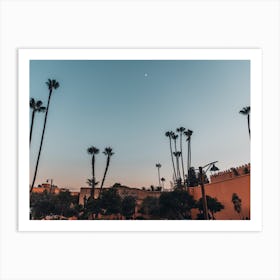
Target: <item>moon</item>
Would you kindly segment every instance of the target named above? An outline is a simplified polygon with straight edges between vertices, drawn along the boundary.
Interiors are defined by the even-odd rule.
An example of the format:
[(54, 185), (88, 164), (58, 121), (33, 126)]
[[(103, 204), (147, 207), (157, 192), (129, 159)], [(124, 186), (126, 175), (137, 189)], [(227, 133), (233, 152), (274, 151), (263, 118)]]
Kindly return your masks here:
[(145, 72), (144, 77), (148, 77), (148, 73), (146, 73)]

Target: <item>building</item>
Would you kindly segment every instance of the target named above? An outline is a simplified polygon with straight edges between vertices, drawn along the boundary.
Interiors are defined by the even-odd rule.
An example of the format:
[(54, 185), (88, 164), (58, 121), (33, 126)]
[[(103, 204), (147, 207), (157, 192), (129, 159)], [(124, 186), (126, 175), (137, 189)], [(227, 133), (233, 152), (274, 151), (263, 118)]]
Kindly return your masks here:
[[(206, 195), (216, 198), (219, 202), (223, 204), (224, 208), (223, 210), (215, 214), (215, 218), (218, 220), (231, 220), (250, 219), (250, 164), (248, 164), (243, 166), (220, 172), (214, 175), (210, 176), (211, 183), (205, 185), (205, 191)], [(199, 186), (195, 187), (189, 187), (189, 193), (194, 196), (194, 200), (198, 200), (202, 197), (201, 188), (202, 187)], [(232, 199), (233, 194), (236, 194), (241, 200), (241, 209), (240, 214), (234, 210), (234, 205)], [(195, 219), (198, 212), (195, 208), (192, 212), (192, 218)]]

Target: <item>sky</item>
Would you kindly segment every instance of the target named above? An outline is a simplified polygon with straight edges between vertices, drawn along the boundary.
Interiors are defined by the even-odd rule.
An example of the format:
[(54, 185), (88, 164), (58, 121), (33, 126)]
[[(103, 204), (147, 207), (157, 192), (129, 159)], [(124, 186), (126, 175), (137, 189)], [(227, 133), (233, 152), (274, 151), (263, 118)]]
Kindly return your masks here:
[[(54, 91), (51, 98), (45, 135), (35, 186), (53, 178), (53, 184), (75, 190), (88, 186), (86, 182), (91, 176), (91, 157), (87, 152), (87, 147), (94, 146), (100, 149), (100, 153), (96, 156), (96, 179), (101, 183), (106, 163), (106, 156), (102, 153), (105, 147), (112, 147), (114, 151), (105, 182), (105, 187), (118, 183), (132, 187), (146, 187), (159, 184), (156, 163), (161, 163), (160, 176), (166, 179), (165, 186), (169, 187), (172, 176), (172, 165), (168, 139), (164, 133), (182, 126), (193, 131), (191, 144), (192, 166), (197, 168), (213, 161), (218, 161), (217, 166), (221, 171), (250, 162), (250, 144), (246, 117), (238, 113), (242, 108), (250, 105), (250, 61), (244, 60), (91, 60), (31, 60), (30, 65), (30, 97), (41, 100), (46, 107), (49, 93), (46, 83), (47, 79), (55, 79), (60, 83), (60, 87)], [(44, 120), (44, 113), (37, 113), (34, 122), (32, 141), (30, 148), (30, 181), (32, 181)], [(187, 141), (183, 138), (183, 156), (186, 166), (187, 152)]]

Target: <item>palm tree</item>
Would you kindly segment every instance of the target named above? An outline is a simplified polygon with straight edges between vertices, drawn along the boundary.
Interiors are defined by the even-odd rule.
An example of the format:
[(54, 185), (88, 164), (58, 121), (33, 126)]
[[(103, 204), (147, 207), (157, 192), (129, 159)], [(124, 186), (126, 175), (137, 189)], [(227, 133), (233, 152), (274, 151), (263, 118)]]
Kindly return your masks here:
[(188, 130), (184, 132), (185, 136), (187, 137), (186, 141), (188, 142), (188, 156), (187, 165), (188, 173), (191, 166), (191, 137), (193, 133), (193, 131), (188, 129)]
[(44, 138), (45, 131), (48, 114), (49, 109), (50, 101), (52, 94), (53, 90), (59, 88), (59, 82), (58, 82), (55, 80), (48, 79), (48, 82), (46, 82), (47, 85), (49, 90), (49, 94), (47, 106), (45, 116), (43, 129), (41, 138), (39, 150), (37, 158), (35, 170), (33, 179), (30, 190), (30, 193), (32, 193), (37, 174), (38, 168), (41, 152), (43, 142)]
[(41, 100), (37, 100), (37, 101), (33, 98), (31, 98), (30, 101), (30, 107), (32, 110), (31, 126), (30, 131), (30, 143), (31, 143), (33, 127), (35, 114), (37, 112), (44, 112), (46, 111), (46, 107), (42, 106), (43, 102)]
[(90, 181), (88, 180), (89, 185), (91, 185), (91, 198), (94, 199), (94, 195), (95, 185), (97, 184), (95, 178), (95, 155), (99, 153), (99, 149), (93, 146), (90, 146), (87, 150), (88, 154), (92, 155), (92, 162), (91, 160), (92, 166), (92, 179)]
[(177, 180), (176, 178), (177, 184), (180, 180), (181, 182), (181, 179), (179, 167), (179, 157), (181, 156), (181, 152), (179, 151), (175, 151), (177, 152), (173, 152), (174, 155), (176, 159), (177, 173)]
[(163, 177), (159, 180), (161, 180), (162, 186), (162, 190), (164, 190), (164, 186), (165, 178)]
[(159, 186), (161, 186), (160, 175), (160, 171), (161, 165), (162, 164), (158, 163), (155, 165), (158, 169), (158, 174)]
[(174, 133), (173, 132), (172, 136), (171, 136), (174, 141), (175, 152), (173, 153), (176, 158), (177, 175), (177, 177), (176, 175), (177, 179), (177, 180), (181, 179), (180, 168), (179, 164), (179, 160), (178, 159), (181, 154), (181, 151), (180, 154), (178, 153), (177, 148), (177, 141), (178, 135)]
[(180, 132), (180, 144), (181, 160), (182, 172), (183, 180), (183, 184), (185, 181), (185, 174), (184, 167), (183, 158), (182, 143), (182, 135), (183, 133), (186, 129), (183, 127), (179, 127), (181, 128), (177, 128), (176, 130), (179, 134)]
[(249, 137), (250, 139), (250, 106), (246, 106), (248, 107), (243, 107), (243, 109), (238, 112), (241, 114), (247, 116), (248, 127)]
[(173, 134), (175, 134), (171, 131), (167, 131), (165, 134), (165, 136), (169, 138), (170, 150), (171, 157), (172, 161), (173, 171), (173, 177), (176, 177), (175, 165), (174, 163), (173, 154), (171, 140)]
[(107, 160), (105, 169), (104, 174), (101, 185), (100, 189), (99, 196), (100, 197), (104, 183), (108, 169), (110, 161), (111, 156), (114, 154), (112, 148), (110, 147), (106, 147), (103, 152), (103, 154), (107, 155)]

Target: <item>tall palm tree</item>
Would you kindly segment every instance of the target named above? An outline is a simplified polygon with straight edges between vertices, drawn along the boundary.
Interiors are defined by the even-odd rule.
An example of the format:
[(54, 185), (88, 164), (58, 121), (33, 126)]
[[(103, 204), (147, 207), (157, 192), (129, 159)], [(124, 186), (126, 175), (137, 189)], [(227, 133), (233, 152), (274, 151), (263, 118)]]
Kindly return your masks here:
[(104, 183), (108, 169), (110, 161), (111, 156), (114, 154), (112, 148), (110, 147), (106, 147), (103, 152), (103, 155), (104, 153), (107, 157), (107, 160), (105, 169), (104, 174), (101, 185), (100, 189), (99, 196), (100, 197)]
[(181, 178), (179, 166), (179, 157), (181, 156), (181, 152), (179, 151), (175, 151), (177, 152), (173, 152), (174, 155), (176, 159), (177, 173), (177, 179), (176, 177), (177, 182), (182, 180), (181, 179)]
[(31, 126), (30, 131), (30, 142), (31, 144), (32, 135), (34, 120), (34, 119), (36, 112), (44, 112), (46, 111), (46, 107), (42, 106), (43, 102), (41, 100), (37, 100), (37, 101), (33, 98), (31, 98), (30, 101), (30, 107), (32, 110)]
[(41, 138), (39, 150), (37, 158), (35, 170), (33, 179), (30, 190), (30, 193), (32, 193), (37, 174), (38, 168), (41, 152), (43, 142), (44, 138), (45, 131), (48, 114), (49, 109), (50, 101), (52, 94), (53, 90), (55, 90), (60, 87), (59, 82), (58, 82), (55, 80), (48, 79), (48, 82), (46, 82), (47, 85), (49, 90), (49, 94), (47, 106), (45, 116), (43, 129)]
[(249, 137), (250, 139), (250, 106), (246, 106), (248, 107), (243, 107), (243, 109), (238, 112), (241, 114), (247, 116), (248, 127)]
[(93, 146), (90, 146), (87, 150), (88, 154), (92, 155), (92, 161), (91, 159), (92, 169), (92, 179), (90, 181), (88, 180), (89, 185), (91, 185), (91, 198), (94, 199), (94, 192), (96, 183), (95, 176), (95, 154), (96, 156), (99, 152), (99, 149)]
[(181, 158), (182, 174), (183, 180), (183, 184), (185, 181), (185, 176), (184, 165), (183, 158), (182, 143), (182, 135), (183, 133), (186, 129), (183, 127), (179, 127), (181, 128), (177, 128), (176, 131), (179, 133), (180, 137), (180, 146)]
[(161, 165), (162, 164), (158, 163), (155, 165), (158, 169), (158, 174), (159, 186), (161, 186), (160, 175), (160, 171)]
[(173, 171), (173, 177), (176, 177), (175, 165), (174, 163), (173, 154), (172, 145), (171, 140), (172, 142), (171, 138), (172, 140), (172, 135), (175, 134), (171, 131), (167, 131), (165, 134), (165, 136), (169, 138), (170, 150), (171, 157), (172, 161)]
[(160, 179), (162, 183), (162, 190), (164, 190), (164, 182), (166, 181), (164, 177), (163, 177)]
[(188, 130), (184, 132), (185, 136), (187, 137), (186, 140), (188, 143), (188, 154), (187, 167), (188, 171), (191, 166), (191, 137), (193, 133), (193, 131), (188, 129)]
[(178, 158), (180, 157), (181, 153), (182, 152), (178, 153), (177, 146), (177, 142), (178, 134), (173, 133), (172, 136), (171, 136), (174, 141), (174, 146), (175, 152), (173, 153), (176, 158), (176, 162), (177, 174), (177, 180), (181, 179), (180, 169), (179, 162)]

